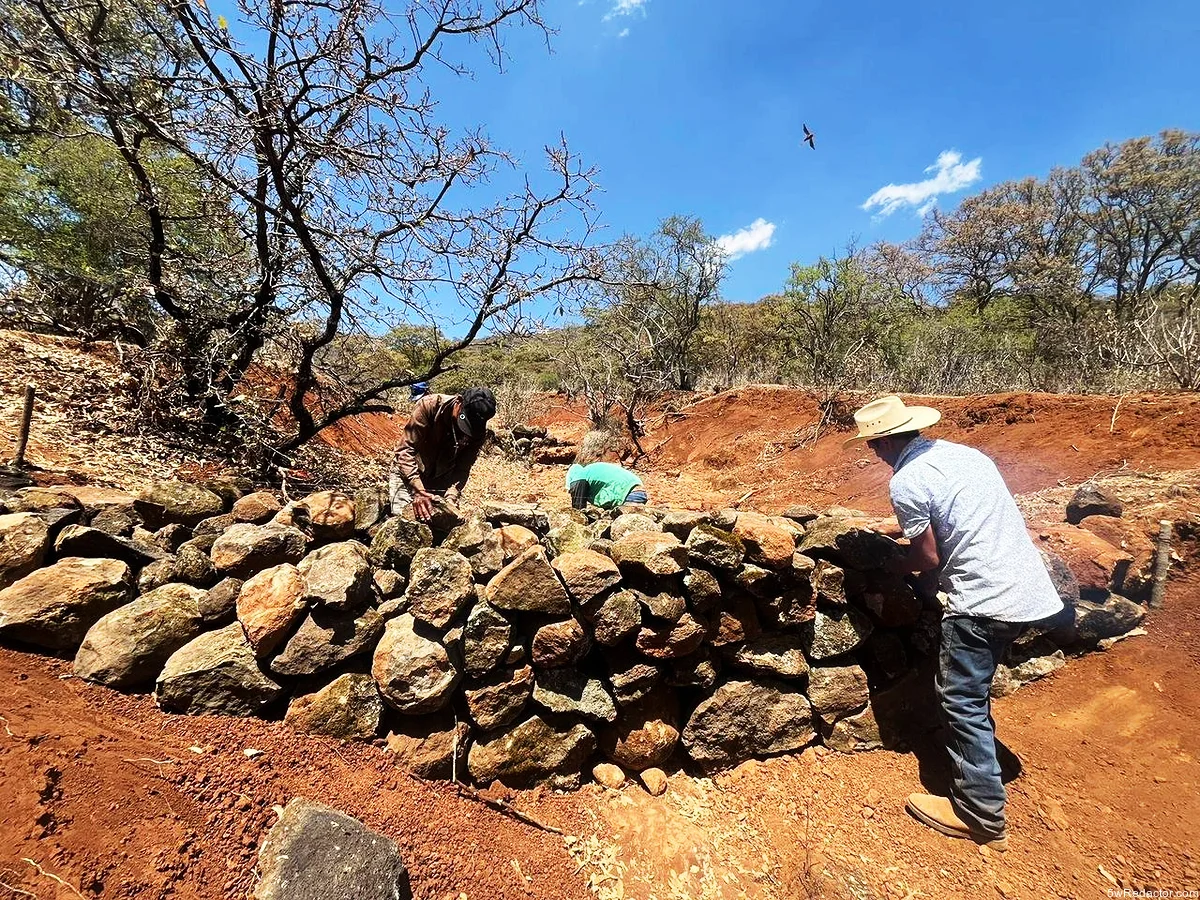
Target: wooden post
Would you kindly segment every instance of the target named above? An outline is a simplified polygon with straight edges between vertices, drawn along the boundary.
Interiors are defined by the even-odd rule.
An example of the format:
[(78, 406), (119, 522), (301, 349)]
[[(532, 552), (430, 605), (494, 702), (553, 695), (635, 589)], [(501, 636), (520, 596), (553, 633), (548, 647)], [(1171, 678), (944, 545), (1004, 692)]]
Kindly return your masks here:
[(35, 384), (29, 383), (26, 388), (23, 413), (19, 432), (15, 457), (12, 462), (13, 468), (19, 469), (24, 467), (24, 459), (29, 437), (36, 390)]
[(1157, 549), (1150, 602), (1149, 606), (1156, 609), (1162, 606), (1170, 562), (1172, 530), (1172, 522), (1168, 520), (1161, 520), (1157, 544)]

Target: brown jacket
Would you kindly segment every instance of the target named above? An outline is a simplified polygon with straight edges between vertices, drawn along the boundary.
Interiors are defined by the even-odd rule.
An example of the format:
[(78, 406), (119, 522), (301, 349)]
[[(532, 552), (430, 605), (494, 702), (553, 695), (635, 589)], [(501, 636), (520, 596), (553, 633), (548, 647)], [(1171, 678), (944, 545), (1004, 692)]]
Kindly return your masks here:
[(484, 434), (467, 439), (456, 427), (453, 406), (458, 397), (454, 395), (427, 394), (416, 403), (394, 455), (392, 467), (411, 491), (443, 494), (452, 487), (461, 492), (483, 443)]

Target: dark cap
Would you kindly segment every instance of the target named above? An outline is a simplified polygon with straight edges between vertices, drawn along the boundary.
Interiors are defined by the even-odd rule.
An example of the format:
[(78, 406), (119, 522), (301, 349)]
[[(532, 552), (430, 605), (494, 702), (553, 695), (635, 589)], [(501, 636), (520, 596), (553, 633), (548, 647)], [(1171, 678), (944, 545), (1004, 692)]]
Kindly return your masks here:
[(496, 401), (493, 393), (490, 389), (483, 387), (471, 387), (464, 391), (460, 397), (461, 403), (461, 410), (458, 421), (460, 426), (465, 433), (471, 436), (482, 435), (488, 421), (496, 414)]

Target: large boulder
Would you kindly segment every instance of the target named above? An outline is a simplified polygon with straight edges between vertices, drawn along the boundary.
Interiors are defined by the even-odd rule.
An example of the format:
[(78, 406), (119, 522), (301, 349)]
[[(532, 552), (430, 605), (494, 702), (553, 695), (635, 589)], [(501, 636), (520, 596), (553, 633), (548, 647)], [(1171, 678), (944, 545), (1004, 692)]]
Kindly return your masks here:
[(856, 665), (843, 666), (817, 667), (810, 670), (808, 696), (814, 710), (828, 727), (837, 721), (862, 709), (869, 701), (868, 680), (862, 668)]
[(485, 602), (478, 602), (471, 609), (463, 630), (462, 650), (464, 665), (469, 674), (478, 675), (491, 671), (505, 658), (512, 646), (513, 636), (513, 627), (510, 621), (496, 608)]
[(274, 494), (264, 491), (260, 491), (245, 495), (234, 502), (231, 510), (231, 514), (236, 522), (262, 525), (271, 520), (282, 508), (279, 500)]
[(304, 581), (295, 565), (283, 564), (260, 572), (243, 583), (236, 605), (237, 617), (244, 628), (248, 639), (259, 658), (268, 658), (300, 619), (307, 607), (304, 598)]
[(412, 900), (407, 871), (398, 847), (392, 840), (367, 828), (359, 821), (343, 813), (297, 797), (289, 803), (269, 832), (259, 852), (254, 900)]
[(1137, 521), (1102, 515), (1093, 515), (1083, 519), (1079, 524), (1082, 529), (1089, 531), (1121, 551), (1130, 555), (1132, 560), (1124, 579), (1121, 593), (1140, 602), (1147, 600), (1153, 584), (1153, 572), (1156, 553), (1156, 544)]
[(551, 565), (565, 584), (569, 595), (585, 612), (593, 608), (599, 598), (621, 582), (621, 574), (615, 563), (608, 557), (587, 549), (557, 555)]
[(688, 552), (678, 538), (671, 534), (658, 532), (633, 532), (614, 542), (612, 548), (612, 557), (622, 572), (635, 575), (668, 576), (679, 574), (685, 570), (688, 562)]
[(1081, 591), (1103, 595), (1110, 590), (1121, 591), (1132, 561), (1132, 556), (1090, 531), (1070, 525), (1050, 525), (1040, 532), (1039, 537), (1046, 547), (1064, 560), (1074, 576)]
[(200, 486), (179, 481), (161, 481), (152, 484), (143, 490), (135, 500), (135, 508), (154, 529), (173, 522), (194, 527), (205, 519), (225, 512), (225, 501), (217, 494)]
[(642, 699), (623, 708), (614, 724), (601, 728), (597, 735), (600, 748), (607, 758), (627, 769), (638, 772), (665, 764), (677, 746), (680, 738), (678, 697), (675, 692), (660, 688), (652, 691)]
[(118, 560), (67, 557), (48, 567), (39, 569), (0, 591), (0, 637), (17, 640), (52, 650), (76, 650), (91, 626), (102, 617), (128, 601), (134, 578), (128, 565)]
[(212, 545), (211, 559), (218, 573), (245, 579), (264, 569), (283, 564), (297, 564), (304, 558), (307, 542), (305, 535), (299, 529), (273, 524), (260, 526), (242, 523), (233, 525), (223, 532)]
[(188, 585), (168, 584), (142, 596), (100, 618), (88, 631), (75, 657), (74, 672), (79, 677), (115, 688), (132, 688), (153, 681), (172, 654), (200, 634), (203, 627), (200, 605), (206, 592)]
[(472, 519), (452, 530), (440, 545), (443, 549), (456, 551), (467, 558), (475, 575), (481, 578), (489, 578), (496, 574), (503, 566), (505, 561), (501, 539), (495, 528), (482, 519)]
[(565, 615), (570, 613), (570, 601), (565, 589), (552, 568), (543, 549), (539, 547), (533, 547), (523, 553), (499, 572), (486, 586), (485, 595), (488, 602), (499, 609), (542, 613), (550, 615)]
[(736, 667), (773, 678), (796, 679), (804, 677), (809, 671), (800, 635), (788, 633), (775, 633), (763, 635), (738, 647), (731, 655), (731, 662)]
[(789, 567), (796, 548), (795, 536), (792, 532), (773, 522), (769, 517), (754, 512), (743, 512), (738, 515), (733, 532), (745, 545), (747, 556), (751, 561), (774, 570), (783, 569)]
[(576, 665), (587, 654), (591, 647), (591, 641), (581, 625), (575, 618), (552, 623), (543, 626), (536, 631), (531, 646), (531, 659), (534, 665), (540, 668), (557, 668)]
[(406, 574), (412, 560), (418, 550), (433, 545), (433, 535), (428, 525), (398, 517), (389, 518), (375, 533), (370, 548), (370, 563), (377, 568), (392, 569)]
[(494, 730), (517, 721), (532, 695), (534, 680), (532, 667), (526, 666), (513, 670), (501, 670), (491, 673), (472, 687), (465, 689), (464, 694), (469, 714), (478, 727), (485, 732)]
[(745, 546), (741, 538), (730, 532), (708, 525), (699, 525), (686, 538), (685, 546), (693, 565), (727, 571), (736, 571), (741, 568), (745, 557)]
[(873, 626), (869, 618), (852, 607), (847, 607), (841, 610), (817, 611), (813, 621), (802, 631), (806, 652), (810, 659), (818, 661), (838, 656), (856, 649), (872, 632)]
[(314, 610), (307, 615), (297, 630), (288, 639), (283, 650), (270, 664), (271, 671), (279, 675), (292, 676), (307, 676), (331, 669), (348, 660), (372, 650), (383, 632), (384, 620), (376, 610), (367, 608), (360, 611)]
[(815, 738), (810, 705), (802, 692), (778, 682), (768, 681), (729, 681), (696, 707), (682, 733), (683, 745), (691, 758), (704, 769), (729, 767), (752, 758), (798, 750)]
[(843, 566), (865, 570), (886, 568), (889, 562), (903, 553), (899, 545), (889, 537), (871, 530), (867, 521), (858, 518), (837, 516), (824, 516), (809, 523), (798, 547), (802, 553), (814, 557), (829, 559)]
[(685, 656), (696, 650), (703, 642), (706, 635), (706, 625), (693, 614), (685, 612), (677, 622), (657, 624), (647, 623), (639, 630), (636, 640), (637, 649), (646, 656), (658, 660), (664, 660)]
[(174, 653), (167, 661), (157, 681), (155, 696), (159, 706), (166, 711), (193, 714), (213, 714), (237, 716), (258, 715), (283, 693), (283, 688), (260, 670), (256, 656), (240, 624), (236, 622), (217, 630), (203, 633)]
[(6, 588), (43, 565), (50, 545), (50, 531), (45, 521), (35, 513), (15, 513), (0, 516), (0, 589)]
[(428, 716), (404, 717), (397, 722), (387, 739), (387, 748), (393, 754), (395, 765), (410, 772), (420, 778), (449, 780), (456, 774), (460, 780), (467, 771), (466, 751), (469, 745), (471, 729), (467, 721), (455, 722), (442, 712)]
[(69, 525), (60, 532), (55, 542), (55, 553), (58, 558), (73, 557), (118, 559), (135, 568), (140, 568), (152, 562), (162, 559), (166, 554), (154, 545), (138, 543), (94, 528), (78, 525)]
[(475, 598), (474, 573), (468, 560), (456, 551), (442, 548), (421, 548), (416, 553), (411, 563), (408, 586), (405, 595), (410, 613), (418, 620), (439, 629), (445, 629), (471, 599)]
[(525, 787), (544, 782), (561, 789), (576, 789), (582, 784), (582, 773), (596, 746), (595, 736), (584, 724), (552, 725), (540, 717), (534, 716), (512, 729), (488, 740), (477, 740), (470, 750), (468, 761), (471, 776), (477, 783), (486, 784), (497, 780), (512, 787)]
[(304, 599), (310, 604), (335, 609), (353, 609), (367, 599), (371, 582), (371, 570), (368, 558), (369, 552), (366, 546), (356, 541), (346, 541), (326, 545), (310, 553), (299, 563), (298, 569), (305, 581)]
[(618, 516), (609, 527), (609, 538), (615, 542), (620, 540), (627, 535), (639, 532), (662, 532), (662, 528), (658, 521), (651, 517), (641, 513), (629, 513)]
[(1122, 502), (1116, 497), (1094, 485), (1086, 484), (1077, 489), (1066, 507), (1066, 521), (1073, 525), (1079, 525), (1085, 517), (1092, 516), (1121, 517), (1124, 510)]
[(450, 702), (461, 676), (444, 646), (433, 636), (420, 630), (419, 622), (410, 614), (406, 613), (389, 620), (373, 657), (372, 672), (384, 700), (399, 712), (410, 715), (437, 711)]
[(373, 679), (366, 674), (343, 674), (328, 685), (315, 693), (295, 697), (289, 705), (284, 722), (296, 730), (348, 740), (368, 741), (375, 737), (379, 729), (383, 713), (383, 704)]
[(77, 497), (65, 488), (57, 487), (30, 487), (19, 490), (4, 503), (10, 512), (42, 512), (58, 509), (82, 509), (81, 504)]
[(613, 699), (599, 679), (589, 677), (580, 671), (572, 669), (554, 669), (536, 673), (533, 694), (534, 700), (551, 712), (571, 715), (602, 722), (613, 722), (616, 717), (616, 707)]
[(355, 529), (356, 511), (354, 498), (338, 491), (322, 491), (310, 495), (297, 502), (295, 506), (307, 512), (314, 539), (319, 543), (345, 540), (353, 535)]
[(1104, 639), (1124, 635), (1141, 623), (1146, 613), (1145, 607), (1118, 595), (1110, 594), (1101, 600), (1088, 598), (1082, 599), (1076, 604), (1074, 631), (1076, 641), (1083, 646), (1092, 647)]

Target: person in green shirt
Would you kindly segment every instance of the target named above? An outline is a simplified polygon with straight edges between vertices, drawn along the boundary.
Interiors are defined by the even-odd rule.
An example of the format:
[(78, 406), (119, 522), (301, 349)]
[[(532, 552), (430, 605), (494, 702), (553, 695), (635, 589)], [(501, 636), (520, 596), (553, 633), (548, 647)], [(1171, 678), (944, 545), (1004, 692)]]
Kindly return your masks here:
[(590, 504), (606, 509), (610, 509), (626, 503), (648, 503), (648, 497), (638, 476), (617, 464), (608, 462), (594, 462), (586, 466), (572, 465), (567, 472), (566, 485), (571, 496), (573, 508), (581, 509)]

